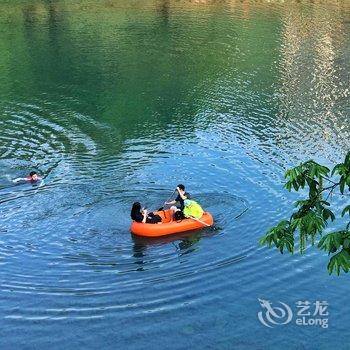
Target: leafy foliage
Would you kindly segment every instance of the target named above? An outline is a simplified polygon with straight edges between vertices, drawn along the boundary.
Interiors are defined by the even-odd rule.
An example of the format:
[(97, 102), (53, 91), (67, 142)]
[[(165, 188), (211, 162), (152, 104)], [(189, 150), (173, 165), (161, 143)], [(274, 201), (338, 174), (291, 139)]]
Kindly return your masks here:
[[(308, 241), (314, 246), (317, 235), (321, 236), (328, 224), (336, 219), (335, 215), (331, 209), (331, 205), (328, 200), (337, 188), (342, 195), (350, 190), (350, 150), (346, 156), (344, 162), (336, 165), (331, 171), (328, 167), (321, 165), (314, 161), (310, 160), (286, 171), (285, 176), (286, 182), (284, 186), (289, 192), (302, 190), (307, 191), (308, 195), (305, 199), (299, 200), (295, 202), (296, 211), (293, 212), (289, 220), (284, 219), (266, 233), (266, 235), (260, 238), (259, 243), (270, 247), (275, 246), (283, 254), (285, 250), (294, 254), (295, 236), (299, 235), (299, 247), (300, 253), (304, 252)], [(350, 220), (344, 230), (330, 233), (323, 236), (318, 243), (318, 247), (330, 254), (335, 254), (331, 257), (327, 267), (330, 274), (335, 272), (339, 275), (341, 271), (348, 272), (350, 268)], [(350, 214), (350, 205), (348, 205), (341, 211), (342, 218)]]

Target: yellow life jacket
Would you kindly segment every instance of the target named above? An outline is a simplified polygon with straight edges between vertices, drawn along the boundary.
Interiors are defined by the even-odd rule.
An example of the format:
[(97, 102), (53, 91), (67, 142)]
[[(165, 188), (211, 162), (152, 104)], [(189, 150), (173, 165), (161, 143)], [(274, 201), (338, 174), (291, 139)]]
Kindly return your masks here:
[(193, 217), (199, 219), (201, 218), (204, 212), (200, 205), (196, 202), (194, 200), (190, 200), (190, 205), (185, 206), (183, 212), (185, 217)]

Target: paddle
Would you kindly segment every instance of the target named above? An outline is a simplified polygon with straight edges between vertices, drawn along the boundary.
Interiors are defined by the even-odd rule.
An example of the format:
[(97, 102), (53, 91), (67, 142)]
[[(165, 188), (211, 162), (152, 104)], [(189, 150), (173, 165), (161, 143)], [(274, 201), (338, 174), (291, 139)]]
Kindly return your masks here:
[[(176, 191), (176, 189), (172, 192), (171, 196), (164, 202), (169, 202), (172, 198)], [(160, 211), (164, 210), (164, 205), (157, 210)]]
[(198, 219), (194, 217), (190, 216), (190, 218), (208, 227), (211, 227), (211, 225), (206, 223), (205, 222)]

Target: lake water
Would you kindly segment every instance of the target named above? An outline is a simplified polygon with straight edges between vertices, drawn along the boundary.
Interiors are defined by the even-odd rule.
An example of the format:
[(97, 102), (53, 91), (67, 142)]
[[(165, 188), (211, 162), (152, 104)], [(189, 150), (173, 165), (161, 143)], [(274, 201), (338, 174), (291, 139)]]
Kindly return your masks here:
[[(349, 106), (350, 82), (350, 1), (285, 1), (87, 0), (1, 0), (0, 9), (0, 349), (349, 349), (347, 304), (350, 284), (348, 275), (329, 276), (326, 267), (329, 258), (313, 246), (303, 255), (282, 255), (276, 250), (259, 247), (256, 240), (280, 219), (289, 215), (295, 195), (283, 190), (283, 173), (288, 167), (311, 158), (329, 165), (341, 159), (350, 147)], [(156, 240), (135, 239), (129, 233), (131, 203), (138, 199), (150, 209), (156, 209), (168, 198), (178, 183), (184, 183), (190, 193), (214, 215), (217, 228)], [(328, 301), (328, 327), (296, 325), (297, 301)], [(271, 301), (276, 308), (286, 303), (293, 312), (293, 320), (287, 324), (264, 326), (257, 317), (262, 310), (259, 299)], [(13, 185), (11, 179), (27, 174), (34, 168), (45, 176), (44, 186)], [(335, 195), (333, 199), (338, 206), (348, 200)]]

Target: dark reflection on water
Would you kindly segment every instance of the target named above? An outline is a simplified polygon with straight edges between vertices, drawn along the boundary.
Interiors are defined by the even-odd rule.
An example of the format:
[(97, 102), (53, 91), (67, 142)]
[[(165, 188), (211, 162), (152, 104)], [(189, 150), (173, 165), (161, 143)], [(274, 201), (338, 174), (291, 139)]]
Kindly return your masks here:
[[(15, 0), (0, 3), (0, 262), (0, 349), (29, 348), (115, 348), (115, 343), (124, 348), (170, 348), (271, 349), (330, 348), (345, 349), (348, 317), (343, 311), (348, 288), (346, 278), (329, 277), (326, 272), (327, 257), (310, 248), (304, 256), (282, 256), (257, 246), (257, 238), (288, 212), (293, 197), (282, 190), (282, 173), (286, 167), (312, 157), (327, 164), (339, 160), (349, 148), (349, 4), (345, 1), (157, 1), (26, 1)], [(215, 228), (154, 239), (135, 237), (129, 233), (131, 203), (137, 199), (152, 211), (162, 206), (178, 183), (185, 183), (191, 195), (215, 216)], [(273, 329), (274, 335), (257, 321), (258, 298), (294, 304), (297, 300), (326, 300), (331, 303), (329, 330), (290, 324)], [(43, 186), (14, 185), (11, 179), (24, 176), (34, 168), (45, 177)], [(333, 198), (340, 205), (345, 199)]]

